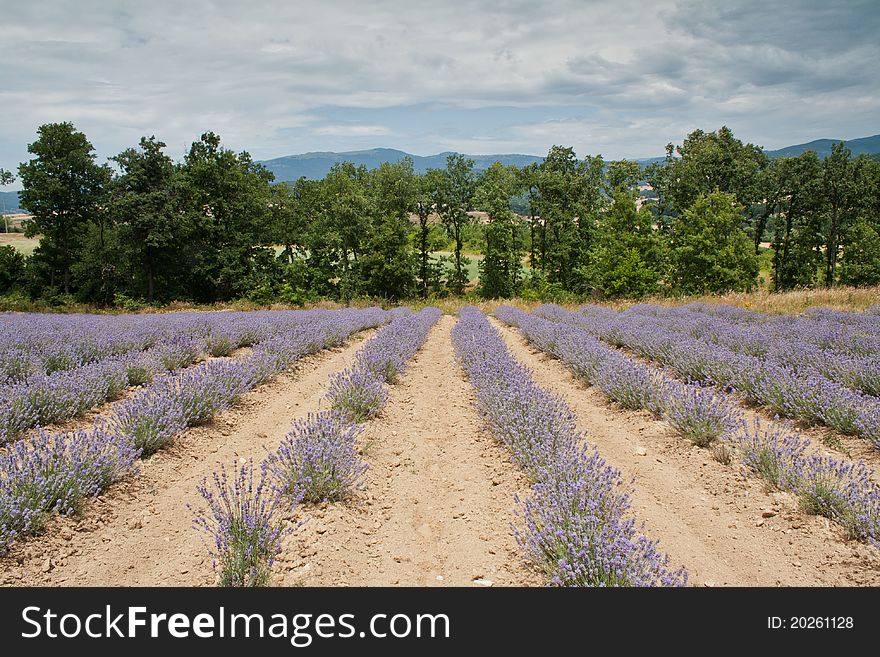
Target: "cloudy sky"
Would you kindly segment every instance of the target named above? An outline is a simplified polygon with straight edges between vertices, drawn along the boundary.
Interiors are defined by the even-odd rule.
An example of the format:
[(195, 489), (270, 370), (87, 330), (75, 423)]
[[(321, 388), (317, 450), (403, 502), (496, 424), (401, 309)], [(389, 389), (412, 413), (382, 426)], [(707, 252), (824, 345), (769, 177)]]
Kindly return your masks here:
[(16, 169), (41, 123), (70, 120), (92, 140), (101, 162), (152, 133), (167, 143), (175, 159), (205, 130), (219, 133), (225, 145), (263, 159), (307, 151), (391, 147), (422, 155), (451, 150), (477, 154), (507, 152), (544, 154), (553, 143), (574, 146), (579, 155), (601, 153), (608, 159), (660, 156), (667, 142), (679, 143), (694, 128), (713, 130), (726, 123), (741, 138), (771, 149), (823, 137), (848, 139), (880, 133), (880, 15), (876, 0), (733, 0), (696, 2), (689, 0), (332, 0), (198, 1), (0, 0), (0, 168)]

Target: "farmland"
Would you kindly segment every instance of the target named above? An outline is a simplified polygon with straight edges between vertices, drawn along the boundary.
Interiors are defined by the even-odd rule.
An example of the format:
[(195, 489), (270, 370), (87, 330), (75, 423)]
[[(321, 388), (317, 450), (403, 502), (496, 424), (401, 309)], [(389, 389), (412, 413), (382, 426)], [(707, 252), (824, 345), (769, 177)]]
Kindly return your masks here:
[(0, 584), (11, 586), (215, 586), (877, 586), (880, 581), (880, 320), (876, 306), (856, 311), (814, 307), (791, 314), (765, 313), (720, 302), (641, 304), (618, 310), (605, 306), (510, 305), (412, 310), (407, 307), (105, 315), (1, 314), (0, 373)]

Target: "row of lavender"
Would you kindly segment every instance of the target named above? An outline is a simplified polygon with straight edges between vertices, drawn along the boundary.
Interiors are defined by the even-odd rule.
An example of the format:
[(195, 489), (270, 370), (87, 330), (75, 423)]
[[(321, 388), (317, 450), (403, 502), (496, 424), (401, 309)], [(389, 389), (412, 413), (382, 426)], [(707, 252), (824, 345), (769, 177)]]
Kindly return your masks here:
[(573, 324), (587, 333), (612, 345), (626, 348), (665, 367), (680, 377), (728, 391), (734, 391), (752, 403), (770, 408), (781, 416), (814, 424), (823, 424), (849, 435), (856, 435), (870, 440), (880, 449), (880, 401), (876, 397), (855, 391), (818, 374), (781, 365), (766, 358), (738, 353), (720, 345), (693, 338), (689, 334), (671, 330), (662, 322), (653, 323), (649, 317), (639, 317), (637, 313), (622, 314), (595, 306), (588, 306), (579, 313), (572, 313), (550, 304), (535, 309), (536, 314), (555, 321)]
[(111, 483), (135, 469), (138, 458), (153, 452), (170, 442), (183, 428), (208, 421), (215, 414), (231, 405), (245, 392), (284, 370), (304, 355), (341, 343), (354, 332), (386, 323), (390, 318), (386, 311), (376, 308), (364, 310), (322, 311), (255, 345), (253, 353), (238, 360), (212, 360), (174, 376), (160, 378), (120, 404), (111, 417), (99, 419), (91, 429), (51, 435), (42, 431), (35, 440), (21, 440), (11, 444), (0, 455), (0, 551), (4, 551), (16, 536), (37, 533), (49, 512), (69, 514), (77, 510), (86, 498), (97, 495)]
[[(729, 400), (712, 389), (665, 378), (649, 366), (632, 361), (620, 352), (604, 344), (589, 332), (574, 324), (550, 320), (535, 314), (530, 315), (509, 307), (501, 307), (495, 312), (499, 319), (520, 329), (530, 342), (566, 363), (575, 374), (589, 385), (594, 385), (608, 397), (627, 408), (645, 409), (666, 420), (684, 436), (700, 446), (708, 446), (718, 439), (731, 446), (747, 467), (781, 489), (796, 493), (805, 511), (830, 518), (845, 528), (849, 535), (880, 547), (880, 489), (870, 479), (872, 473), (862, 461), (853, 462), (814, 453), (808, 441), (787, 427), (764, 428), (758, 423), (749, 426), (743, 412)], [(565, 310), (544, 308), (544, 312), (560, 317)]]
[[(83, 335), (86, 328), (101, 334), (97, 325), (79, 320), (70, 320), (74, 327), (62, 325), (60, 335), (53, 336), (31, 329), (30, 338), (22, 337), (17, 344), (37, 347), (35, 341), (68, 344), (70, 352), (84, 349), (87, 344), (90, 361), (80, 362), (68, 369), (58, 368), (48, 373), (35, 370), (20, 380), (7, 382), (0, 390), (0, 444), (15, 440), (30, 428), (55, 423), (79, 416), (98, 405), (118, 398), (128, 386), (148, 384), (156, 374), (189, 366), (202, 355), (227, 356), (236, 348), (252, 346), (275, 335), (282, 334), (298, 326), (319, 320), (326, 311), (288, 311), (273, 314), (257, 313), (253, 318), (244, 313), (189, 313), (184, 315), (140, 316), (143, 320), (109, 318), (108, 343), (100, 344), (97, 335)], [(31, 316), (42, 331), (48, 323), (38, 316)], [(131, 338), (120, 337), (119, 331), (129, 329)], [(102, 348), (106, 351), (102, 358), (94, 354)], [(158, 323), (163, 317), (165, 321), (164, 329)], [(123, 342), (129, 351), (119, 350)], [(73, 338), (74, 333), (81, 338), (78, 342)]]
[(394, 383), (408, 362), (424, 343), (428, 333), (441, 314), (437, 308), (426, 308), (415, 314), (404, 308), (391, 311), (395, 318), (358, 352), (354, 365), (331, 377), (328, 395), (331, 411), (312, 414), (296, 422), (277, 450), (269, 454), (260, 466), (258, 477), (252, 462), (238, 467), (233, 479), (223, 469), (215, 474), (211, 483), (204, 481), (197, 489), (206, 504), (196, 511), (194, 526), (208, 537), (208, 544), (220, 586), (266, 586), (269, 582), (272, 563), (280, 552), (282, 538), (295, 528), (284, 528), (275, 513), (281, 508), (302, 503), (334, 502), (346, 499), (361, 486), (367, 465), (358, 452), (357, 440), (364, 429), (363, 422), (378, 415), (387, 400), (386, 384)]
[(862, 320), (856, 327), (837, 321), (816, 320), (813, 316), (786, 316), (782, 318), (744, 321), (704, 304), (691, 304), (670, 309), (646, 304), (631, 307), (618, 315), (597, 307), (588, 307), (584, 313), (599, 316), (606, 320), (629, 326), (633, 325), (661, 327), (665, 333), (678, 335), (727, 349), (734, 353), (759, 358), (770, 364), (789, 369), (808, 376), (818, 376), (857, 391), (875, 396), (880, 395), (880, 336), (867, 330), (880, 331), (880, 317), (872, 314), (869, 320)]
[(253, 343), (277, 330), (278, 324), (296, 320), (309, 315), (311, 311), (291, 311), (283, 312), (262, 311), (258, 312), (191, 312), (149, 315), (54, 315), (23, 313), (0, 313), (0, 383), (6, 384), (24, 381), (30, 376), (70, 370), (109, 358), (142, 352), (175, 338), (190, 338), (200, 344), (207, 351), (223, 349), (224, 342), (232, 345)]
[(476, 391), (480, 410), (494, 433), (508, 448), (515, 463), (525, 471), (534, 483), (529, 497), (517, 503), (524, 527), (517, 530), (517, 538), (529, 556), (546, 570), (554, 584), (565, 586), (679, 586), (687, 583), (685, 570), (672, 571), (667, 568), (668, 558), (658, 550), (657, 544), (640, 533), (629, 513), (630, 499), (619, 489), (620, 475), (600, 457), (596, 450), (584, 447), (572, 412), (563, 400), (536, 385), (527, 369), (512, 357), (500, 336), (480, 311), (474, 308), (464, 308), (453, 332), (453, 340), (460, 360)]
[(717, 317), (742, 326), (758, 327), (763, 331), (775, 332), (783, 337), (794, 329), (797, 333), (804, 333), (805, 339), (821, 347), (855, 355), (864, 355), (880, 352), (880, 344), (877, 339), (880, 335), (880, 305), (873, 306), (862, 312), (850, 311), (840, 311), (828, 308), (812, 307), (797, 316), (762, 313), (730, 305), (697, 302), (686, 305), (690, 310), (710, 316)]

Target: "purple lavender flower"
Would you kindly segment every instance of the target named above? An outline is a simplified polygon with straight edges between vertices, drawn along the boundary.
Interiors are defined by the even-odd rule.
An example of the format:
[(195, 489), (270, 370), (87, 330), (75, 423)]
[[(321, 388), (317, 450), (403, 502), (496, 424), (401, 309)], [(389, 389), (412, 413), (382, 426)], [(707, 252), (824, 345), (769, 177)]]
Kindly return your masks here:
[(179, 400), (173, 396), (159, 391), (149, 390), (117, 405), (115, 415), (111, 420), (111, 425), (115, 431), (126, 439), (145, 456), (151, 455), (168, 444), (187, 426), (183, 408)]
[(332, 409), (342, 415), (351, 423), (360, 423), (377, 416), (387, 400), (387, 393), (382, 379), (363, 369), (353, 369), (349, 368), (335, 374), (331, 378), (327, 395), (331, 402)]
[(736, 431), (744, 422), (744, 415), (725, 400), (710, 389), (695, 385), (678, 384), (669, 388), (665, 402), (664, 418), (684, 436), (699, 446), (705, 447), (717, 439), (728, 436)]
[[(526, 369), (511, 356), (498, 333), (476, 308), (464, 308), (452, 333), (456, 352), (477, 394), (479, 408), (493, 432), (510, 450), (514, 461), (528, 473), (534, 482), (531, 496), (519, 503), (518, 512), (525, 526), (516, 530), (519, 543), (530, 557), (543, 566), (554, 584), (565, 586), (683, 586), (686, 582), (685, 570), (669, 571), (667, 557), (658, 550), (657, 544), (641, 534), (629, 512), (629, 497), (620, 490), (618, 473), (606, 465), (596, 451), (581, 447), (582, 437), (576, 430), (574, 415), (562, 399), (537, 386)], [(540, 337), (550, 348), (562, 348), (562, 334), (543, 331), (537, 326)], [(516, 320), (518, 311), (503, 309), (499, 316)]]
[(224, 467), (213, 476), (213, 486), (206, 480), (197, 488), (208, 508), (190, 509), (195, 512), (194, 527), (209, 536), (209, 550), (214, 559), (214, 570), (219, 573), (219, 585), (225, 587), (261, 587), (269, 585), (272, 564), (281, 550), (281, 542), (287, 532), (274, 516), (280, 501), (280, 493), (268, 483), (266, 466), (261, 467), (259, 479), (255, 480), (254, 466), (251, 460), (237, 469), (231, 481)]
[(113, 482), (132, 471), (139, 453), (130, 443), (111, 431), (103, 423), (97, 423), (89, 430), (51, 434), (41, 431), (32, 440), (12, 442), (0, 456), (0, 552), (15, 536), (37, 533), (42, 527), (45, 514), (52, 511), (68, 515), (77, 511), (85, 498), (97, 495)]
[(346, 416), (331, 412), (322, 412), (294, 422), (293, 427), (277, 450), (267, 460), (270, 470), (279, 482), (281, 490), (295, 503), (302, 501), (315, 503), (325, 501), (333, 502), (345, 499), (358, 489), (368, 465), (358, 456), (357, 439), (364, 429), (363, 425), (351, 424)]

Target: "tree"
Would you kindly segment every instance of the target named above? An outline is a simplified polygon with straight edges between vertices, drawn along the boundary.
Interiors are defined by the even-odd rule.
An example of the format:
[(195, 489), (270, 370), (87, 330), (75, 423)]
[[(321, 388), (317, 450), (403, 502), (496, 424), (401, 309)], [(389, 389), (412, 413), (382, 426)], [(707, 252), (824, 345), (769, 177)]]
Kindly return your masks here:
[(585, 273), (585, 277), (606, 296), (638, 298), (657, 292), (665, 272), (666, 256), (663, 242), (652, 226), (653, 216), (648, 208), (636, 209), (637, 192), (629, 181), (621, 180), (613, 193), (613, 203), (598, 225), (590, 264)]
[(859, 184), (861, 200), (858, 216), (847, 229), (843, 241), (843, 251), (841, 255), (840, 280), (844, 285), (880, 285), (880, 159), (862, 159)]
[(451, 282), (452, 287), (456, 294), (462, 294), (468, 281), (467, 276), (462, 267), (463, 229), (472, 221), (469, 214), (475, 189), (474, 169), (474, 161), (466, 158), (459, 154), (450, 154), (447, 158), (447, 165), (443, 173), (443, 180), (439, 191), (437, 208), (443, 223), (454, 242), (454, 269)]
[(431, 229), (429, 221), (440, 201), (442, 193), (444, 177), (443, 171), (438, 169), (430, 169), (423, 175), (418, 178), (413, 208), (419, 222), (418, 237), (418, 276), (420, 293), (423, 298), (427, 298), (431, 285), (431, 281), (435, 278), (430, 259), (430, 254), (432, 250), (430, 241)]
[(536, 213), (540, 203), (540, 169), (536, 162), (519, 169), (519, 188), (524, 190), (527, 200), (527, 209), (529, 216), (529, 264), (532, 269), (536, 269), (540, 266), (536, 251), (539, 236), (544, 236), (544, 222)]
[(610, 196), (614, 196), (618, 189), (622, 188), (631, 191), (636, 189), (642, 177), (642, 173), (641, 168), (638, 163), (624, 159), (610, 162), (605, 173), (605, 192)]
[(742, 209), (732, 194), (716, 191), (711, 194), (698, 196), (695, 202), (673, 221), (670, 260), (670, 281), (674, 290), (683, 294), (722, 293), (730, 291), (748, 291), (756, 286), (759, 267), (751, 242), (740, 228)]
[(384, 163), (369, 175), (373, 197), (373, 215), (366, 241), (366, 249), (359, 266), (364, 291), (368, 294), (396, 301), (408, 295), (415, 287), (415, 261), (410, 239), (411, 227), (409, 216), (411, 208), (415, 205), (418, 191), (418, 181), (414, 173), (412, 160), (408, 157), (397, 163)]
[(255, 164), (247, 152), (236, 153), (220, 146), (220, 137), (209, 131), (193, 143), (181, 166), (183, 188), (188, 208), (187, 236), (188, 244), (186, 265), (189, 270), (193, 297), (201, 301), (213, 301), (243, 296), (263, 281), (265, 273), (258, 264), (270, 262), (259, 253), (269, 250), (268, 240), (271, 234), (270, 187), (273, 175), (261, 165)]
[(601, 156), (587, 157), (582, 161), (578, 161), (572, 148), (553, 146), (539, 168), (539, 188), (540, 200), (538, 205), (543, 224), (540, 249), (540, 268), (550, 283), (557, 283), (567, 290), (575, 290), (579, 284), (575, 273), (587, 265), (596, 221), (602, 206), (602, 187), (604, 164)]
[(865, 201), (867, 186), (868, 158), (861, 156), (853, 161), (852, 154), (843, 141), (833, 144), (831, 153), (823, 162), (823, 186), (822, 193), (825, 203), (826, 222), (825, 227), (825, 286), (832, 286), (836, 283), (837, 273), (837, 264), (840, 256), (841, 240), (846, 234), (850, 225), (854, 222)]
[(767, 181), (766, 208), (773, 221), (772, 247), (774, 252), (773, 263), (774, 289), (778, 291), (811, 286), (815, 283), (818, 265), (821, 259), (822, 233), (822, 218), (820, 212), (822, 205), (822, 164), (814, 151), (807, 151), (794, 158), (780, 158), (773, 161), (767, 171)]
[(341, 251), (338, 261), (339, 292), (344, 299), (350, 299), (357, 295), (362, 286), (360, 275), (359, 260), (364, 253), (372, 214), (374, 210), (371, 206), (373, 199), (370, 193), (368, 179), (368, 171), (364, 165), (356, 166), (350, 162), (335, 163), (322, 182), (324, 221), (333, 231)]
[(23, 255), (11, 245), (4, 245), (0, 247), (0, 294), (5, 294), (16, 288), (23, 282), (25, 274), (25, 259)]
[(767, 218), (761, 211), (752, 212), (763, 201), (761, 185), (761, 174), (768, 164), (768, 158), (760, 147), (752, 144), (745, 144), (734, 136), (728, 127), (722, 126), (718, 131), (707, 133), (698, 129), (689, 134), (682, 144), (676, 147), (668, 144), (666, 161), (649, 167), (647, 178), (658, 195), (659, 224), (668, 224), (670, 219), (691, 207), (701, 195), (708, 195), (717, 190), (734, 196), (743, 214), (743, 220), (752, 223), (753, 248), (757, 254)]
[(518, 217), (510, 208), (510, 199), (518, 193), (520, 181), (517, 168), (513, 166), (505, 166), (496, 161), (480, 178), (476, 191), (474, 200), (475, 206), (488, 214), (488, 223), (485, 230), (486, 242), (484, 257), (480, 265), (480, 293), (487, 298), (504, 298), (514, 296), (519, 289), (522, 269), (521, 259), (523, 250)]
[[(12, 173), (1, 168), (0, 169), (0, 186), (4, 186), (12, 184), (14, 182), (15, 178)], [(8, 222), (4, 226), (4, 230), (8, 233)]]
[(71, 267), (79, 258), (88, 223), (96, 219), (105, 209), (107, 185), (111, 177), (110, 168), (96, 164), (92, 145), (83, 133), (76, 130), (71, 122), (46, 124), (38, 127), (38, 140), (28, 145), (28, 152), (36, 157), (18, 167), (21, 180), (20, 205), (34, 216), (26, 224), (26, 236), (42, 235), (41, 245), (35, 255), (46, 262), (49, 268), (49, 286), (54, 288), (56, 272), (60, 272), (64, 294), (71, 292)]
[[(133, 286), (137, 296), (144, 296), (150, 303), (156, 298), (156, 279), (179, 274), (180, 252), (184, 242), (181, 232), (181, 208), (177, 169), (170, 157), (161, 152), (167, 144), (152, 137), (141, 137), (138, 148), (129, 148), (112, 159), (120, 167), (120, 175), (115, 178), (111, 187), (111, 213), (122, 232), (121, 240), (126, 246), (126, 257), (133, 265), (136, 282)], [(169, 298), (163, 291), (159, 296)]]
[(846, 285), (861, 286), (880, 285), (880, 226), (875, 215), (870, 221), (867, 217), (861, 216), (849, 227), (840, 270), (840, 282)]

